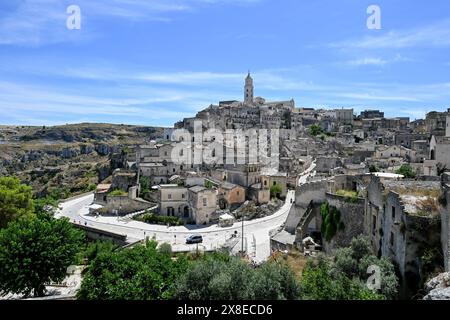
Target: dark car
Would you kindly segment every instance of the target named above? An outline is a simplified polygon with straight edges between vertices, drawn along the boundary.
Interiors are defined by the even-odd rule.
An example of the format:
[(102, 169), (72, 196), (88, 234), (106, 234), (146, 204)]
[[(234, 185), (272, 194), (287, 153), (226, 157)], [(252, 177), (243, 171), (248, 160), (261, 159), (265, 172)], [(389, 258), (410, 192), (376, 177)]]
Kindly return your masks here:
[(203, 239), (201, 235), (192, 235), (186, 238), (186, 244), (191, 244), (202, 243), (203, 241)]

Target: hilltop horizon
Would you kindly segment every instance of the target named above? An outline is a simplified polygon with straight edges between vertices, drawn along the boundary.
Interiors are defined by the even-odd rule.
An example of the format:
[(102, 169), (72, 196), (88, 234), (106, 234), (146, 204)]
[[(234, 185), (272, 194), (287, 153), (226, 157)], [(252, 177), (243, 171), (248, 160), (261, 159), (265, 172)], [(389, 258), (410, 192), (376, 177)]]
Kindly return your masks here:
[(246, 72), (250, 69), (255, 81), (255, 95), (273, 101), (293, 98), (298, 106), (312, 107), (323, 106), (353, 108), (357, 112), (367, 109), (383, 109), (387, 117), (406, 116), (412, 119), (424, 117), (427, 111), (444, 111), (450, 104), (449, 52), (450, 36), (449, 3), (445, 0), (435, 0), (431, 6), (428, 1), (380, 0), (376, 4), (380, 9), (380, 29), (370, 29), (367, 24), (370, 1), (338, 1), (325, 0), (310, 3), (296, 0), (271, 1), (263, 0), (213, 0), (97, 1), (77, 0), (80, 24), (69, 29), (71, 2), (58, 0), (1, 2), (0, 10), (0, 122), (6, 124), (35, 125), (49, 125), (86, 122), (125, 123), (166, 127), (185, 117), (192, 117), (202, 107), (221, 100), (240, 99)]

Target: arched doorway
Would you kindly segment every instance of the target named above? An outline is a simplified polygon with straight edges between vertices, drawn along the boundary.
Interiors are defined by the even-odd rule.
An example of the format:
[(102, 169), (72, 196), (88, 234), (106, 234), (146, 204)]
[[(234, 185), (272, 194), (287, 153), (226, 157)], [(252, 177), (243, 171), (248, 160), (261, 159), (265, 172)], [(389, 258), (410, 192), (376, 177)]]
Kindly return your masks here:
[(431, 160), (436, 160), (436, 153), (435, 149), (432, 149), (431, 152)]

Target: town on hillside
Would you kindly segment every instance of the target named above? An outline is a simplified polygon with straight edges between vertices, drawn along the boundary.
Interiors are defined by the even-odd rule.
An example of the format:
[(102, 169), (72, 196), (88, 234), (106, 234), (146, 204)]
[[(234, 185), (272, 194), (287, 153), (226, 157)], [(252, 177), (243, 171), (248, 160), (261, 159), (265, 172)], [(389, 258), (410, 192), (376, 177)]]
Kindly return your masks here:
[[(103, 126), (101, 131), (111, 136), (106, 140), (95, 135), (94, 140), (85, 139), (87, 129), (92, 139), (93, 129), (75, 128), (69, 139), (64, 128), (58, 128), (58, 139), (82, 142), (63, 149), (57, 157), (72, 162), (66, 169), (51, 168), (51, 157), (55, 151), (29, 150), (15, 161), (13, 156), (3, 159), (4, 169), (21, 167), (37, 181), (48, 176), (64, 181), (64, 177), (85, 175), (91, 177), (80, 184), (91, 182), (88, 188), (74, 189), (62, 197), (54, 212), (56, 218), (67, 218), (72, 225), (84, 231), (89, 239), (111, 241), (117, 245), (129, 248), (151, 240), (170, 247), (170, 252), (177, 253), (226, 251), (245, 259), (255, 267), (279, 256), (290, 259), (295, 269), (309, 259), (337, 256), (360, 241), (364, 242), (371, 257), (389, 265), (390, 274), (397, 282), (393, 289), (386, 289), (385, 298), (418, 298), (433, 299), (450, 298), (447, 288), (449, 266), (450, 214), (448, 207), (450, 184), (450, 112), (429, 112), (424, 119), (386, 118), (382, 110), (366, 110), (357, 115), (353, 109), (338, 108), (318, 109), (297, 107), (295, 100), (269, 101), (257, 96), (252, 77), (249, 72), (244, 81), (243, 100), (221, 101), (198, 112), (195, 117), (182, 119), (170, 128), (131, 128), (121, 125), (120, 130)], [(56, 130), (48, 127), (22, 138), (26, 143), (54, 137)], [(72, 173), (74, 163), (85, 163), (88, 155), (102, 158), (92, 175), (86, 167)], [(109, 146), (105, 141), (113, 140), (113, 132), (122, 130), (129, 138), (120, 138), (121, 143)], [(14, 127), (2, 127), (2, 137), (13, 136)], [(39, 163), (43, 166), (38, 170), (27, 170), (25, 163)], [(4, 138), (3, 147), (11, 142)], [(383, 270), (382, 281), (388, 276)]]

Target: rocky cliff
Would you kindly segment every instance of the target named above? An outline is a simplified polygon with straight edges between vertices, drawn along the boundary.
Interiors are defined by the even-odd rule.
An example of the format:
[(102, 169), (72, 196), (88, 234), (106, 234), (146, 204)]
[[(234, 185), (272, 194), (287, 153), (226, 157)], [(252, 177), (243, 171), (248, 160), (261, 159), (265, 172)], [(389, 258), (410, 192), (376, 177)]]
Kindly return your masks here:
[(144, 143), (162, 136), (162, 129), (151, 127), (104, 124), (76, 124), (62, 126), (46, 127), (0, 126), (0, 175), (14, 175), (18, 177), (25, 183), (30, 184), (37, 195), (42, 196), (54, 192), (65, 195), (83, 192), (93, 188), (95, 184), (107, 179), (113, 169), (119, 167), (127, 160), (134, 158), (133, 147)]

